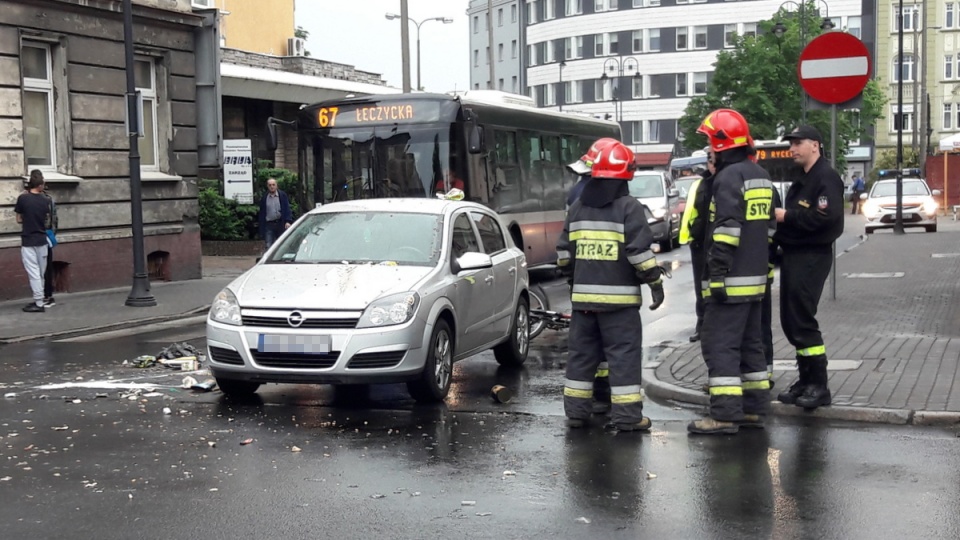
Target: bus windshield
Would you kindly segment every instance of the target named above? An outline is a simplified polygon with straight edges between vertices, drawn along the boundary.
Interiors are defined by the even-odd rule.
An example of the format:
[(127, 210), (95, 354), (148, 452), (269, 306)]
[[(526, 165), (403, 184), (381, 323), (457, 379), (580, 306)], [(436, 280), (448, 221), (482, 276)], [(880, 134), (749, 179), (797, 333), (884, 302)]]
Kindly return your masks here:
[(308, 132), (304, 134), (304, 143), (307, 148), (308, 185), (321, 184), (323, 203), (359, 199), (392, 197), (417, 197), (432, 196), (435, 191), (446, 191), (451, 187), (465, 188), (455, 171), (456, 163), (452, 161), (450, 124), (409, 126), (399, 130), (394, 126), (373, 126), (330, 130), (326, 132)]

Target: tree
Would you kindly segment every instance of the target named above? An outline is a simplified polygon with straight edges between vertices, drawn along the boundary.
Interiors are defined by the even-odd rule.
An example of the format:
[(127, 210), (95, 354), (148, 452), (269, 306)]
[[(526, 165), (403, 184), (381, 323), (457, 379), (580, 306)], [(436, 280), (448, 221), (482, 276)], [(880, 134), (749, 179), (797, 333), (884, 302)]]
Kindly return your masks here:
[[(802, 49), (799, 30), (802, 23), (807, 43), (823, 32), (820, 28), (822, 20), (814, 2), (807, 2), (802, 22), (798, 12), (782, 9), (770, 19), (758, 22), (757, 36), (737, 36), (734, 49), (720, 51), (714, 64), (715, 69), (706, 94), (692, 98), (678, 124), (684, 138), (683, 145), (687, 151), (702, 149), (706, 144), (706, 138), (695, 132), (705, 116), (716, 108), (732, 108), (743, 114), (750, 124), (753, 139), (774, 139), (801, 123), (801, 101), (804, 94), (797, 76), (797, 67)], [(871, 79), (863, 93), (862, 105), (859, 110), (843, 111), (837, 117), (837, 168), (844, 171), (848, 141), (864, 138), (867, 128), (881, 118), (886, 99), (877, 81)], [(817, 127), (825, 137), (824, 148), (830, 149), (830, 110), (814, 110), (808, 105), (806, 122)], [(785, 29), (780, 38), (773, 31), (777, 22), (781, 22)]]
[[(308, 40), (310, 32), (306, 30), (301, 26), (297, 26), (294, 33), (294, 37), (302, 39), (306, 42)], [(311, 52), (305, 49), (304, 52), (304, 56), (309, 57), (311, 56)]]
[[(869, 188), (873, 182), (877, 180), (879, 171), (885, 169), (897, 169), (896, 149), (891, 150), (885, 150), (878, 153), (873, 168), (869, 173), (866, 179)], [(919, 168), (919, 157), (915, 151), (909, 147), (904, 147), (903, 151), (902, 168)]]

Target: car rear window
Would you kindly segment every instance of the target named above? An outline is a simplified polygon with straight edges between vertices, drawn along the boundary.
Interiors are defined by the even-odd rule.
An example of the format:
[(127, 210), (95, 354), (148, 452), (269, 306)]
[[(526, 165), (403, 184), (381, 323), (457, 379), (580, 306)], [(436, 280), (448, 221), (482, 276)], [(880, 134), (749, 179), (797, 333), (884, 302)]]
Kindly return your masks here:
[(440, 216), (433, 214), (381, 212), (337, 212), (312, 214), (296, 224), (294, 230), (286, 237), (267, 262), (272, 263), (330, 264), (349, 263), (355, 264), (376, 263), (423, 266), (433, 266), (437, 263), (442, 232)]

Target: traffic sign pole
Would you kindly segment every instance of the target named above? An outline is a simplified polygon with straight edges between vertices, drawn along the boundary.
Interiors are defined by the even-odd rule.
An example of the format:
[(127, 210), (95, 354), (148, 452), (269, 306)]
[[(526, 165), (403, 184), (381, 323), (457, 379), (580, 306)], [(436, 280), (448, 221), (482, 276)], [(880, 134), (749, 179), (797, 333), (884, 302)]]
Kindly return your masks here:
[[(836, 171), (837, 139), (837, 104), (831, 105), (831, 130), (830, 134), (831, 142), (831, 148), (830, 155), (831, 167)], [(831, 284), (831, 299), (836, 301), (836, 273), (837, 255), (836, 240), (832, 244), (832, 252), (833, 256), (830, 274)]]

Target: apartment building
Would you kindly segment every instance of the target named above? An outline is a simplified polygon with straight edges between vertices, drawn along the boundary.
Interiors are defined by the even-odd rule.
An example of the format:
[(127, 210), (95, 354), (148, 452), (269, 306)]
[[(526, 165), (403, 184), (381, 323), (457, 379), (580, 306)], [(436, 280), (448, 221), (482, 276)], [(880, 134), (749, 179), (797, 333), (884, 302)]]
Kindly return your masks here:
[[(523, 0), (471, 0), (467, 12), (470, 27), (470, 89), (492, 89), (521, 94), (526, 94), (525, 73), (523, 60), (525, 47), (523, 35), (523, 18), (525, 14), (525, 4)], [(490, 78), (490, 55), (492, 51), (493, 57), (493, 83)], [(488, 4), (492, 4), (493, 17), (491, 21), (488, 15)], [(493, 31), (493, 48), (490, 50), (490, 27)]]

